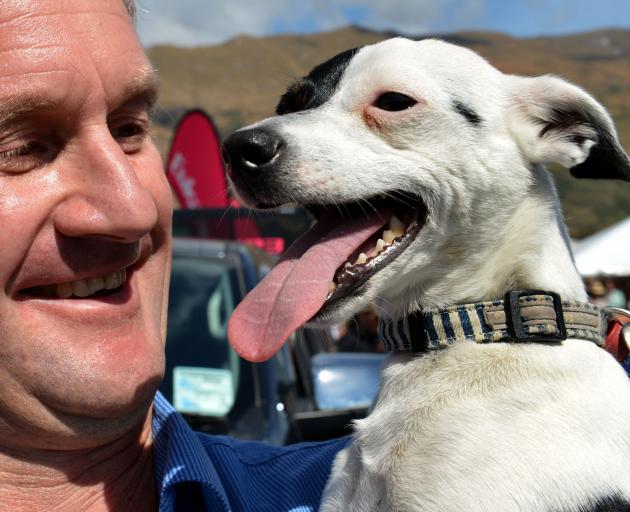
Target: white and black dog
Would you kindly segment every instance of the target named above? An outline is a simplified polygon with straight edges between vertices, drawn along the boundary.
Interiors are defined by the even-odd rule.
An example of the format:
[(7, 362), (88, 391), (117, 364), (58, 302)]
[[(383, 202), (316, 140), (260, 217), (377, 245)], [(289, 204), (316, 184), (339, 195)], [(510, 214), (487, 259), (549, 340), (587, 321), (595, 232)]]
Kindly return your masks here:
[(630, 383), (619, 363), (600, 347), (605, 326), (600, 310), (585, 303), (586, 295), (572, 258), (554, 185), (543, 163), (558, 162), (578, 178), (630, 178), (630, 166), (607, 111), (582, 89), (553, 76), (529, 78), (503, 74), (473, 52), (441, 41), (395, 39), (339, 54), (293, 85), (280, 100), (276, 116), (235, 132), (224, 144), (232, 184), (246, 205), (265, 208), (294, 202), (309, 208), (319, 222), (292, 246), (269, 275), (238, 308), (229, 325), (230, 340), (241, 356), (260, 361), (272, 355), (295, 329), (303, 323), (323, 324), (340, 321), (374, 302), (385, 318), (381, 329), (390, 349), (398, 350), (384, 371), (379, 397), (370, 416), (356, 424), (353, 444), (338, 455), (321, 509), (327, 511), (511, 512), (630, 511)]

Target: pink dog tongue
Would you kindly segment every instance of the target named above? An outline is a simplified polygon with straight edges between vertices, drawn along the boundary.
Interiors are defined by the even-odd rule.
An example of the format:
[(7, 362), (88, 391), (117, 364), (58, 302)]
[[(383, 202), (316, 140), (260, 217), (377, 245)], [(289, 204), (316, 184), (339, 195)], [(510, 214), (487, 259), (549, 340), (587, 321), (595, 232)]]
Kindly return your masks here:
[(389, 216), (376, 214), (371, 217), (347, 221), (336, 218), (326, 218), (319, 222), (309, 231), (303, 235), (288, 249), (279, 262), (258, 286), (250, 292), (238, 306), (228, 322), (228, 337), (230, 343), (239, 355), (251, 361), (264, 361), (273, 355), (293, 332), (312, 317), (322, 307), (337, 269), (366, 240), (389, 221)]

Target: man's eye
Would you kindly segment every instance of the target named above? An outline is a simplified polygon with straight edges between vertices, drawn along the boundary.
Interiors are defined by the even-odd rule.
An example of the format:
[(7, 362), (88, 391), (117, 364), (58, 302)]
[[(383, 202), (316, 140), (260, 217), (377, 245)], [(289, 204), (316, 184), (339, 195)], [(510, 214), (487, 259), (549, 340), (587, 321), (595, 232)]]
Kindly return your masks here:
[[(59, 151), (59, 145), (53, 140), (44, 137), (40, 139), (35, 139), (21, 143), (22, 141), (18, 139), (11, 143), (0, 143), (0, 175), (11, 174), (22, 174), (38, 168), (55, 160)], [(26, 138), (19, 137), (23, 140), (29, 140)]]
[(375, 105), (379, 109), (392, 112), (397, 111), (402, 111), (410, 108), (417, 104), (417, 101), (410, 97), (404, 94), (395, 92), (387, 92), (383, 94), (376, 100)]
[(42, 144), (36, 141), (30, 141), (20, 146), (0, 151), (0, 158), (7, 158), (5, 159), (30, 156), (34, 156), (41, 155), (46, 153), (46, 147)]
[(141, 136), (144, 136), (146, 132), (146, 128), (138, 123), (128, 123), (117, 127), (115, 135), (117, 139), (123, 139)]
[(125, 153), (132, 154), (141, 151), (148, 135), (148, 123), (140, 120), (132, 120), (134, 121), (123, 122), (114, 125), (110, 128), (112, 135), (118, 142)]

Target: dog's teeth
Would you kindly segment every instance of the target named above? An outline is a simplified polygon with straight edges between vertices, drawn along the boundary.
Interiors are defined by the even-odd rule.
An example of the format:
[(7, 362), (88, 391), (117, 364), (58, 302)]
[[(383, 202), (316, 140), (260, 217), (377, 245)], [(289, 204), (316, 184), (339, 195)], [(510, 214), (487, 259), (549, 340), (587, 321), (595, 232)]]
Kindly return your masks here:
[(337, 284), (334, 282), (330, 282), (329, 285), (328, 289), (328, 293), (334, 292), (337, 287)]
[(360, 253), (356, 261), (355, 260), (355, 265), (365, 264), (366, 263), (368, 258), (367, 254), (363, 253)]
[(383, 239), (386, 244), (391, 244), (397, 237), (393, 230), (387, 230), (383, 232)]
[(376, 254), (378, 254), (383, 251), (386, 245), (387, 245), (385, 241), (382, 239), (378, 239), (376, 245)]
[(393, 232), (403, 234), (405, 230), (405, 225), (399, 218), (394, 215), (393, 215), (390, 220), (389, 227)]
[(390, 220), (389, 225), (389, 230), (393, 233), (395, 238), (402, 236), (405, 232), (406, 226), (403, 221), (400, 220), (397, 216), (393, 215)]

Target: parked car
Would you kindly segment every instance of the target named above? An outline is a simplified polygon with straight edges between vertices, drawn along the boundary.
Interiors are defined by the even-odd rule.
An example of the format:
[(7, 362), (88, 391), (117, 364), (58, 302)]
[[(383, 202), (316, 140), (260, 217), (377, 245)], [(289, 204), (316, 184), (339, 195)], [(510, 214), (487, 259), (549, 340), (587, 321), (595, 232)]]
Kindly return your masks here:
[(227, 342), (227, 323), (230, 315), (238, 303), (272, 264), (271, 258), (265, 254), (238, 243), (196, 239), (176, 239), (174, 241), (171, 286), (169, 300), (169, 321), (166, 342), (166, 371), (161, 390), (194, 429), (246, 439), (259, 439), (275, 444), (284, 444), (289, 438), (289, 423), (283, 404), (295, 381), (287, 347), (266, 363), (252, 364), (238, 357)]

